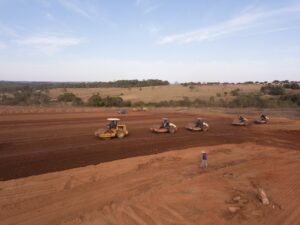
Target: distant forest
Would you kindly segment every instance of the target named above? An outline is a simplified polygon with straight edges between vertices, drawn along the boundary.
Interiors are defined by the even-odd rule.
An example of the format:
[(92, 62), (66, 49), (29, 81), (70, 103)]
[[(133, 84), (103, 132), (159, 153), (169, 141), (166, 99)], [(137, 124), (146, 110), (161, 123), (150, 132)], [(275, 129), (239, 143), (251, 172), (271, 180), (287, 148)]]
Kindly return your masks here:
[[(123, 99), (123, 93), (117, 96), (110, 96), (100, 95), (99, 93), (91, 95), (88, 100), (85, 101), (71, 92), (67, 92), (67, 88), (94, 88), (98, 87), (105, 88), (118, 87), (131, 89), (130, 88), (138, 87), (141, 92), (143, 87), (169, 85), (168, 81), (151, 79), (149, 80), (122, 80), (107, 82), (20, 82), (0, 81), (0, 105), (39, 105), (62, 104), (77, 106), (110, 107), (144, 107), (142, 106), (158, 107), (233, 107), (300, 107), (300, 83), (297, 81), (280, 81), (276, 80), (271, 83), (263, 82), (259, 91), (255, 91), (248, 93), (243, 93), (241, 85), (227, 93), (225, 91), (223, 98), (221, 93), (216, 93), (216, 96), (212, 95), (207, 101), (199, 98), (193, 99), (183, 96), (181, 100), (174, 100), (155, 102), (133, 102)], [(190, 82), (180, 84), (185, 87), (187, 91), (193, 91), (197, 85), (228, 85), (228, 83), (196, 83)], [(56, 98), (51, 99), (49, 93), (51, 88), (64, 88), (63, 93)], [(245, 82), (241, 84), (248, 85), (258, 84), (257, 82)], [(233, 96), (233, 98), (226, 98), (227, 94)]]
[(141, 80), (134, 79), (136, 80), (121, 80), (105, 82), (30, 82), (14, 81), (0, 81), (0, 90), (6, 92), (13, 91), (17, 89), (23, 89), (24, 87), (28, 87), (42, 90), (54, 88), (104, 88), (115, 87), (124, 88), (135, 87), (139, 87), (158, 86), (169, 85), (169, 83), (170, 82), (157, 79), (153, 79)]

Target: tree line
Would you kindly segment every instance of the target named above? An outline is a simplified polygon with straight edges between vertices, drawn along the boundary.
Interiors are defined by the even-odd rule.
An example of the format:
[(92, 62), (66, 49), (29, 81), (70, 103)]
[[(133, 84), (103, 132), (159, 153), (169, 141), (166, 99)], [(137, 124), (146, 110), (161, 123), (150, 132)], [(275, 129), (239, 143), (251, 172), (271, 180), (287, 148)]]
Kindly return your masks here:
[(169, 82), (164, 80), (154, 79), (140, 80), (135, 79), (131, 80), (121, 80), (105, 82), (27, 82), (15, 81), (17, 82), (11, 81), (0, 81), (0, 92), (9, 92), (21, 89), (28, 88), (39, 90), (43, 90), (55, 88), (106, 88), (113, 87), (124, 88), (137, 87), (160, 86), (169, 85)]
[(237, 85), (241, 84), (248, 85), (254, 84), (267, 85), (274, 85), (281, 86), (285, 88), (295, 89), (299, 89), (299, 81), (292, 81), (286, 80), (278, 81), (280, 80), (275, 80), (271, 82), (265, 81), (259, 82), (261, 81), (255, 81), (237, 82), (238, 83), (230, 82), (188, 82), (180, 83), (181, 85), (186, 87), (197, 86), (206, 85), (210, 86), (217, 85)]
[[(45, 105), (61, 103), (76, 106), (110, 107), (114, 106), (119, 107), (141, 106), (168, 107), (174, 106), (197, 107), (271, 107), (294, 106), (300, 106), (300, 92), (287, 92), (287, 88), (295, 89), (299, 89), (299, 85), (292, 85), (284, 87), (283, 85), (275, 84), (268, 84), (261, 87), (260, 91), (245, 93), (239, 88), (234, 89), (229, 92), (220, 93), (216, 93), (216, 96), (211, 96), (208, 100), (198, 99), (190, 99), (185, 97), (180, 100), (175, 100), (155, 102), (133, 102), (124, 100), (121, 96), (102, 96), (98, 93), (93, 95), (86, 101), (84, 101), (73, 93), (66, 92), (58, 96), (56, 101), (51, 100), (48, 94), (48, 89), (44, 90), (41, 90), (26, 86), (10, 92), (8, 93), (0, 93), (0, 105)], [(229, 95), (233, 96), (235, 98), (223, 98)]]

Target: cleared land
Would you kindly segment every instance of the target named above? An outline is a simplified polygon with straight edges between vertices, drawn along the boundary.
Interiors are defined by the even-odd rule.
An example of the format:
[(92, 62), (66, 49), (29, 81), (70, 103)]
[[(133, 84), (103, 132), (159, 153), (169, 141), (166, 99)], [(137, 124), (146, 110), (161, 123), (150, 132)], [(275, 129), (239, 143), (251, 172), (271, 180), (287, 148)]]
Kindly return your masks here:
[(65, 92), (69, 92), (73, 93), (81, 98), (85, 101), (91, 96), (98, 93), (102, 96), (121, 96), (125, 100), (129, 100), (133, 102), (143, 101), (146, 102), (156, 102), (164, 100), (179, 100), (185, 97), (192, 99), (198, 98), (202, 100), (208, 100), (212, 96), (216, 97), (217, 92), (224, 98), (224, 92), (228, 93), (225, 97), (231, 98), (230, 91), (239, 88), (245, 93), (247, 93), (255, 91), (259, 91), (262, 85), (258, 84), (253, 84), (247, 85), (240, 84), (242, 85), (204, 85), (196, 86), (192, 89), (180, 85), (158, 86), (152, 87), (132, 88), (65, 88), (67, 89), (59, 88), (50, 90), (50, 94), (51, 98), (57, 98), (57, 96)]
[[(188, 111), (176, 112), (167, 111), (163, 112), (159, 110), (147, 112), (133, 112), (121, 116), (122, 121), (127, 125), (130, 133), (129, 137), (120, 140), (102, 141), (93, 136), (94, 131), (100, 127), (105, 127), (107, 117), (116, 116), (116, 112), (111, 110), (97, 112), (73, 113), (11, 114), (2, 115), (0, 119), (0, 180), (4, 180), (66, 169), (135, 156), (152, 154), (164, 151), (196, 146), (203, 146), (233, 143), (242, 143), (248, 141), (274, 146), (287, 146), (294, 149), (299, 149), (299, 124), (283, 119), (276, 119), (266, 126), (252, 126), (239, 128), (231, 126), (233, 116), (209, 113), (200, 113), (212, 127), (208, 133), (192, 133), (182, 128), (188, 123), (192, 122), (199, 114), (188, 113)], [(179, 127), (179, 131), (176, 135), (165, 134), (159, 135), (149, 132), (149, 127), (160, 123), (161, 117), (168, 117)], [(283, 125), (295, 126), (291, 131), (283, 129)]]
[[(105, 117), (116, 116), (115, 110), (103, 110), (78, 112), (85, 109), (72, 109), (68, 112), (46, 110), (42, 112), (19, 110), (2, 112), (0, 119), (0, 175), (1, 179), (0, 184), (0, 222), (6, 225), (57, 225), (71, 225), (101, 224), (105, 225), (150, 224), (229, 224), (258, 224), (295, 225), (299, 224), (300, 210), (300, 176), (298, 172), (300, 168), (300, 120), (274, 116), (281, 112), (270, 112), (271, 120), (268, 125), (256, 125), (252, 124), (248, 127), (234, 127), (230, 125), (233, 116), (215, 111), (214, 113), (202, 110), (155, 110), (147, 112), (131, 112), (127, 115), (123, 115), (122, 119), (128, 126), (130, 133), (129, 137), (121, 140), (101, 141), (93, 136), (94, 130), (105, 125)], [(160, 122), (160, 118), (166, 115), (181, 128), (177, 134), (151, 134), (147, 128)], [(212, 127), (207, 133), (192, 133), (183, 129), (184, 125), (192, 121), (198, 115), (203, 116)], [(207, 150), (209, 162), (209, 169), (204, 171), (199, 168), (201, 154), (201, 150)], [(257, 196), (258, 186), (265, 190), (270, 201), (269, 205), (262, 205)], [(299, 119), (299, 112), (282, 113)], [(249, 119), (254, 119), (253, 112), (248, 109)], [(236, 207), (237, 211), (233, 213), (229, 211), (229, 207)]]

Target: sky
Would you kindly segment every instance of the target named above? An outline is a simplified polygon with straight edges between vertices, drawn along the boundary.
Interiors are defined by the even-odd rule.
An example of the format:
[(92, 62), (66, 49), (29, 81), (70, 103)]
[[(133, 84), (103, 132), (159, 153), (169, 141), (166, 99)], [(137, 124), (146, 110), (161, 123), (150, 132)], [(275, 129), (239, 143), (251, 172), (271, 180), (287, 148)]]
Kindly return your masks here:
[(180, 0), (0, 0), (0, 80), (23, 81), (110, 81), (124, 79), (160, 79), (172, 82), (236, 82), (251, 81), (300, 80), (300, 0)]

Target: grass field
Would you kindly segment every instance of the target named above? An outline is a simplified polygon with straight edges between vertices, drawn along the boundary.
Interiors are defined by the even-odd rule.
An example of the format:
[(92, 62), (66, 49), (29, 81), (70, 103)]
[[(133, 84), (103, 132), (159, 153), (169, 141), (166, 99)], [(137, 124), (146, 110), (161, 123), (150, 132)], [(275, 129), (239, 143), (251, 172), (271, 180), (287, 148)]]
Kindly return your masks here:
[[(240, 84), (238, 85), (211, 85), (193, 86), (193, 88), (187, 87), (180, 85), (158, 86), (153, 87), (131, 88), (70, 88), (62, 89), (64, 88), (51, 89), (49, 94), (51, 98), (56, 98), (61, 94), (65, 92), (69, 92), (73, 93), (85, 101), (92, 95), (98, 93), (102, 96), (121, 96), (125, 100), (129, 100), (133, 102), (143, 101), (146, 102), (157, 102), (165, 100), (179, 100), (185, 97), (192, 99), (196, 99), (207, 100), (212, 96), (216, 98), (218, 93), (219, 93), (222, 98), (232, 98), (229, 92), (237, 88), (241, 89), (242, 92), (246, 93), (260, 90), (261, 86), (260, 84)], [(226, 95), (223, 93), (225, 92), (229, 93)]]

